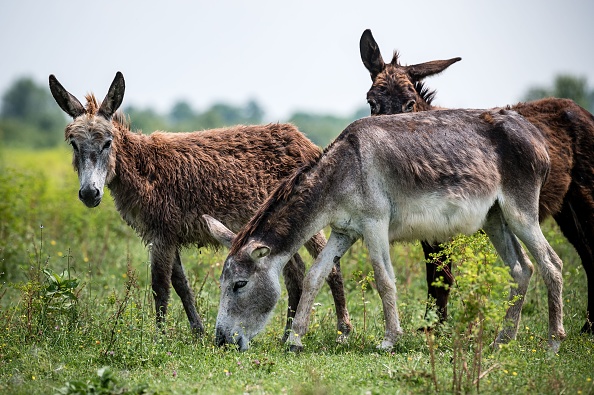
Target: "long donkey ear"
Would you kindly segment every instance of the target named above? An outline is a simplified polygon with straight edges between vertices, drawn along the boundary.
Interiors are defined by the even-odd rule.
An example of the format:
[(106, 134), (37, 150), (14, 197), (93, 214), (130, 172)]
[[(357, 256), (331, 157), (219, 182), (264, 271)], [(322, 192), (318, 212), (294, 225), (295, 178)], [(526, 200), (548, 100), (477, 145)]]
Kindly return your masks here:
[(236, 235), (230, 230), (226, 227), (220, 222), (214, 218), (205, 214), (201, 216), (205, 221), (207, 225), (209, 231), (211, 235), (225, 247), (230, 248), (233, 241)]
[(385, 65), (378, 46), (372, 35), (371, 31), (367, 28), (363, 33), (360, 40), (360, 52), (363, 63), (371, 75), (373, 81), (379, 73), (384, 69)]
[(85, 113), (85, 109), (78, 99), (68, 92), (59, 82), (53, 74), (49, 76), (49, 85), (52, 95), (61, 109), (73, 118), (75, 118)]
[(443, 71), (452, 64), (461, 60), (460, 56), (447, 60), (437, 60), (423, 63), (415, 65), (406, 66), (409, 76), (418, 81), (423, 79), (423, 78), (437, 74)]
[(124, 78), (122, 73), (118, 71), (109, 89), (107, 94), (102, 103), (98, 111), (98, 114), (109, 120), (117, 110), (120, 106), (123, 100), (125, 88), (125, 83)]

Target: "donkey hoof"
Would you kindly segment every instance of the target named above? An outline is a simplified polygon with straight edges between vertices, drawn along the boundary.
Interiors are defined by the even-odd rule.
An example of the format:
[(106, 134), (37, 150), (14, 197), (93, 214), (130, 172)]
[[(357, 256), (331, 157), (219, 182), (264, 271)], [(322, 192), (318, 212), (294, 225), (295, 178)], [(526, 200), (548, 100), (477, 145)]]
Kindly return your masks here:
[(394, 342), (390, 340), (384, 339), (381, 344), (376, 347), (380, 350), (389, 351), (393, 348), (394, 344)]
[(202, 325), (203, 324), (197, 323), (199, 324), (195, 324), (191, 325), (191, 329), (192, 333), (195, 337), (200, 338), (204, 333), (204, 329)]
[(289, 352), (291, 352), (297, 354), (303, 351), (304, 348), (303, 345), (301, 345), (291, 344), (289, 347)]
[(336, 342), (340, 344), (345, 344), (348, 342), (348, 338), (349, 338), (348, 334), (343, 333), (339, 333), (338, 338), (337, 336)]
[(594, 335), (594, 323), (588, 320), (581, 329), (580, 333)]
[(550, 339), (548, 343), (549, 348), (549, 352), (553, 353), (554, 354), (558, 353), (560, 348), (561, 342), (561, 340)]

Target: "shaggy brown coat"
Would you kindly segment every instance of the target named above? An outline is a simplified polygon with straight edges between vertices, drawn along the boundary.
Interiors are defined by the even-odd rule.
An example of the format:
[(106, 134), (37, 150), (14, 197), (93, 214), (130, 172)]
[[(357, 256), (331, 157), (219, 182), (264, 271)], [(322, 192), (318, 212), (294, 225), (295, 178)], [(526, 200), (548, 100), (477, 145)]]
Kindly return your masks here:
[[(239, 126), (188, 133), (174, 133), (156, 132), (150, 135), (132, 132), (123, 115), (114, 113), (123, 101), (124, 79), (118, 72), (103, 103), (99, 104), (93, 95), (88, 95), (86, 108), (60, 85), (56, 78), (50, 75), (50, 87), (54, 97), (62, 109), (75, 119), (66, 128), (65, 137), (74, 149), (73, 164), (81, 179), (80, 199), (91, 208), (100, 203), (104, 182), (111, 192), (117, 209), (125, 221), (136, 231), (146, 244), (151, 244), (151, 270), (158, 325), (165, 317), (171, 284), (182, 300), (192, 328), (197, 333), (203, 332), (203, 326), (195, 307), (194, 296), (188, 284), (179, 255), (180, 248), (192, 245), (197, 247), (220, 246), (211, 236), (201, 215), (208, 214), (216, 217), (236, 232), (244, 225), (281, 179), (287, 176), (300, 167), (318, 159), (322, 151), (290, 124), (272, 124), (261, 126)], [(305, 268), (300, 256), (295, 255), (289, 268), (284, 271), (289, 298), (288, 324), (300, 299)], [(349, 331), (351, 326), (345, 304), (342, 279), (338, 266), (328, 279), (334, 296), (341, 330)], [(312, 255), (316, 256), (326, 243), (321, 232), (305, 244)]]

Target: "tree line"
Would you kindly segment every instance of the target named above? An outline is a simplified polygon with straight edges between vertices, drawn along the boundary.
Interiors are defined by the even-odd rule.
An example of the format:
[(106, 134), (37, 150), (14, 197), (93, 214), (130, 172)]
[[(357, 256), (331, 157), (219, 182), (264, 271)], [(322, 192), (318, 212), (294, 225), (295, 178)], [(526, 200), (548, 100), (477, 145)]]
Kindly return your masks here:
[[(3, 94), (0, 109), (0, 147), (41, 148), (51, 148), (63, 142), (63, 131), (68, 119), (55, 102), (46, 86), (37, 84), (32, 78), (23, 77), (16, 80)], [(166, 114), (160, 113), (151, 108), (140, 108), (130, 104), (122, 110), (129, 116), (132, 129), (150, 133), (155, 130), (175, 131), (179, 132), (201, 130), (241, 124), (260, 124), (264, 122), (265, 111), (256, 100), (250, 100), (243, 105), (238, 106), (225, 103), (215, 103), (203, 111), (195, 110), (187, 101), (177, 101)], [(369, 115), (369, 108), (363, 107), (349, 116), (339, 116), (331, 114), (317, 114), (305, 112), (295, 112), (285, 121), (293, 123), (315, 143), (323, 147), (333, 140), (347, 125), (356, 119)], [(528, 101), (550, 96), (562, 98), (570, 98), (589, 111), (594, 113), (594, 89), (589, 88), (586, 78), (569, 75), (558, 75), (550, 87), (535, 86), (529, 88), (521, 100)]]

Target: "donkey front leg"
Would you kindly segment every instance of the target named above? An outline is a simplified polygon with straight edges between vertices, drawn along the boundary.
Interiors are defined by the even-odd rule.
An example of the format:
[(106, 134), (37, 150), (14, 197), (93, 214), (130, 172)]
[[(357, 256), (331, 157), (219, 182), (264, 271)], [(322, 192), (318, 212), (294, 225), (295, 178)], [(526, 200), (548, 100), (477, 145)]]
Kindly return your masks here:
[(289, 336), (288, 342), (290, 346), (290, 351), (300, 351), (304, 348), (301, 339), (307, 331), (309, 325), (311, 313), (314, 301), (325, 279), (331, 271), (333, 266), (355, 241), (352, 237), (332, 231), (331, 235), (326, 245), (310, 269), (305, 278), (303, 285), (303, 292), (297, 308), (297, 312), (293, 321), (292, 330)]
[(168, 302), (170, 295), (171, 280), (173, 267), (173, 262), (175, 258), (176, 248), (173, 246), (164, 245), (158, 242), (153, 242), (150, 255), (151, 265), (151, 278), (153, 294), (155, 302), (156, 318), (157, 329), (164, 331), (164, 327), (165, 317), (167, 313)]
[[(352, 330), (352, 326), (346, 303), (346, 299), (344, 291), (344, 282), (340, 266), (340, 261), (336, 261), (331, 271), (326, 280), (331, 290), (334, 302), (337, 319), (337, 331), (340, 333), (336, 341), (341, 343), (346, 341)], [(305, 245), (308, 251), (313, 258), (316, 259), (326, 244), (326, 239), (322, 231), (313, 236)]]
[(285, 343), (288, 339), (293, 321), (302, 293), (303, 280), (305, 275), (305, 264), (299, 254), (295, 254), (283, 268), (283, 275), (288, 295), (287, 319), (285, 329), (281, 343)]
[(176, 249), (171, 278), (172, 285), (180, 298), (189, 321), (192, 332), (197, 335), (201, 335), (204, 331), (203, 325), (200, 317), (196, 310), (194, 293), (189, 285), (181, 260), (178, 249)]

